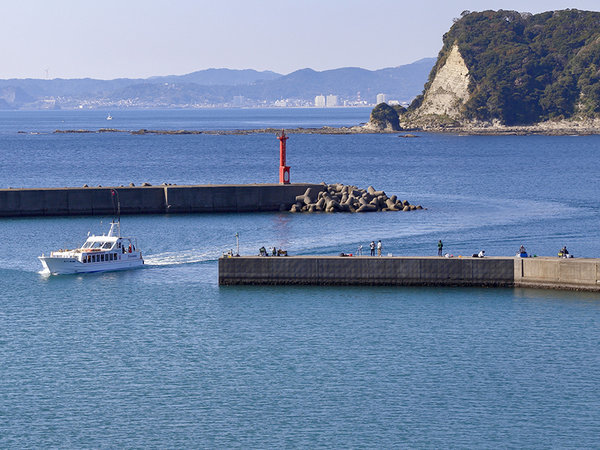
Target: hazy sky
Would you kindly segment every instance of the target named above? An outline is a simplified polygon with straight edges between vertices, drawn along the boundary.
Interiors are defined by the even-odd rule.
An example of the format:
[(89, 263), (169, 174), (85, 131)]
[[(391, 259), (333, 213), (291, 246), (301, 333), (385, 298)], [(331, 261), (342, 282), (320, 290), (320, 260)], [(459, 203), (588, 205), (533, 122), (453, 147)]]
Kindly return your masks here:
[(535, 13), (549, 10), (571, 8), (600, 11), (600, 0), (504, 0), (418, 0), (414, 1), (392, 0), (144, 0), (2, 0), (0, 25), (0, 78), (45, 78), (47, 68), (50, 78), (70, 78), (87, 77), (107, 79), (121, 77), (146, 77), (154, 75), (182, 74), (213, 67), (249, 68), (287, 73), (306, 67), (321, 70), (350, 66), (375, 69), (406, 64), (424, 57), (437, 56), (443, 35), (463, 10), (510, 9)]

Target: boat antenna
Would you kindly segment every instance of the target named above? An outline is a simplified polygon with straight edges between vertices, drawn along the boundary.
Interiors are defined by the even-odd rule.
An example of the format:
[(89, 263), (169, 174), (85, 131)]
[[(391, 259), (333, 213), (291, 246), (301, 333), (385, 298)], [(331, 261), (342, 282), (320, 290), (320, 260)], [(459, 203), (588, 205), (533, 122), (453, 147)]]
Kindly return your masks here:
[(113, 223), (116, 223), (118, 226), (118, 233), (120, 237), (120, 201), (118, 193), (116, 189), (111, 189), (111, 193), (112, 197), (114, 218), (113, 219)]

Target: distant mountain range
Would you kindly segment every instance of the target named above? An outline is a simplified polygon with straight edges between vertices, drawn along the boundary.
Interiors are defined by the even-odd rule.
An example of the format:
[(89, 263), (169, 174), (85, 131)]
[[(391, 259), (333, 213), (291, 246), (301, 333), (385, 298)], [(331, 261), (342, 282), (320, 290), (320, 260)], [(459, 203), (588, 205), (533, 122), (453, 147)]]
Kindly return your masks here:
[(375, 104), (377, 94), (384, 93), (388, 98), (402, 102), (409, 102), (420, 93), (435, 62), (436, 58), (426, 58), (411, 64), (371, 71), (359, 68), (343, 68), (318, 72), (311, 69), (303, 69), (284, 75), (269, 71), (218, 69), (207, 69), (184, 75), (160, 76), (143, 79), (120, 78), (111, 80), (81, 79), (16, 79), (0, 80), (0, 109), (95, 109), (118, 108), (186, 108), (220, 106), (312, 106), (316, 95), (337, 95), (339, 104)]

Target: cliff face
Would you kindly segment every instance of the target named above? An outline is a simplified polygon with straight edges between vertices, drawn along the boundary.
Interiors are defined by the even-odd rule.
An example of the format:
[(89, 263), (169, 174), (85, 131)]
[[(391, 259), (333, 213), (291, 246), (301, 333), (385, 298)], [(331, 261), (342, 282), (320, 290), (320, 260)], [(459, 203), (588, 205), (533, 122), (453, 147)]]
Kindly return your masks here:
[(600, 118), (600, 13), (570, 9), (561, 11), (552, 11), (534, 15), (512, 11), (465, 12), (444, 36), (442, 49), (421, 95), (415, 99), (405, 114), (400, 114), (399, 123), (401, 128), (422, 128), (528, 126), (546, 122), (571, 122), (596, 120)]
[(418, 115), (422, 116), (429, 115), (445, 115), (451, 118), (459, 118), (461, 114), (463, 106), (470, 96), (469, 89), (469, 85), (471, 80), (467, 66), (459, 51), (458, 46), (454, 44), (445, 62), (437, 72), (429, 88), (426, 92), (424, 96), (423, 102), (418, 111)]

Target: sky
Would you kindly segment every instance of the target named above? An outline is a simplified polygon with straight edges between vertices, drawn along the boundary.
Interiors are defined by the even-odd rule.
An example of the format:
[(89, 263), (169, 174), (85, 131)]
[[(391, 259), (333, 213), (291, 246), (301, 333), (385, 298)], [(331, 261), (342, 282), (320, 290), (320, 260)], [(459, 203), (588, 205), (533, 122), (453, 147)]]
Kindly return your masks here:
[(209, 68), (219, 68), (269, 70), (284, 74), (308, 67), (318, 71), (343, 67), (360, 67), (372, 70), (408, 64), (425, 57), (435, 57), (441, 48), (443, 35), (464, 10), (476, 11), (503, 9), (534, 12), (571, 8), (600, 11), (600, 0), (522, 0), (518, 1), (472, 0), (468, 1), (438, 0), (172, 0), (106, 0), (98, 1), (76, 0), (2, 0), (0, 23), (0, 78), (142, 78), (161, 75), (182, 74)]

